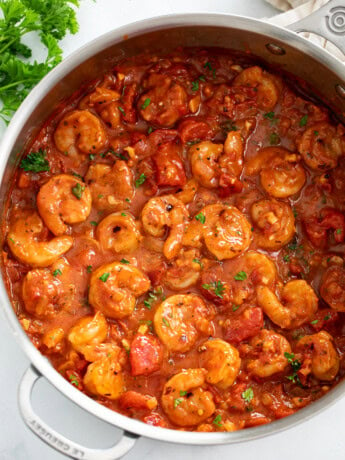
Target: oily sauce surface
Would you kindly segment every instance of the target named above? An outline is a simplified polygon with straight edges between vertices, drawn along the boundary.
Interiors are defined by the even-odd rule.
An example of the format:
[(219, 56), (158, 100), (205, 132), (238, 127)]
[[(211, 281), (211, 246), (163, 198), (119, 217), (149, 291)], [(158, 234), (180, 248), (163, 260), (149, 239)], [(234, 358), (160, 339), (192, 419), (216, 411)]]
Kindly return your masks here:
[(63, 107), (45, 124), (15, 174), (4, 220), (3, 270), (9, 294), (18, 318), (34, 345), (43, 353), (70, 383), (107, 407), (152, 425), (194, 431), (231, 431), (264, 424), (289, 415), (322, 396), (343, 378), (345, 343), (344, 331), (345, 289), (344, 273), (345, 205), (345, 127), (334, 122), (326, 109), (298, 96), (283, 77), (254, 64), (252, 60), (223, 50), (186, 48), (165, 56), (144, 55), (123, 61)]

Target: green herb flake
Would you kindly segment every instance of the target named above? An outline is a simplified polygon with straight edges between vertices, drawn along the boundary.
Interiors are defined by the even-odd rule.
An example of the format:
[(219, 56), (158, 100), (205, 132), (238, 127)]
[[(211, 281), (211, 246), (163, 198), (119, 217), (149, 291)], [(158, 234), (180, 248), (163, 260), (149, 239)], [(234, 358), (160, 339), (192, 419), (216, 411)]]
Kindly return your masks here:
[(75, 183), (77, 184), (73, 187), (72, 188), (72, 192), (75, 197), (79, 200), (81, 200), (83, 192), (84, 192), (85, 188), (85, 186), (83, 186), (79, 183)]
[(197, 80), (192, 82), (192, 86), (191, 87), (192, 91), (198, 91), (199, 87), (199, 81)]
[(128, 198), (125, 198), (125, 201), (129, 203), (132, 201)]
[(284, 355), (291, 367), (293, 371), (293, 374), (289, 376), (286, 376), (286, 380), (287, 379), (294, 383), (300, 384), (300, 380), (297, 373), (300, 368), (301, 368), (302, 364), (299, 360), (295, 359), (295, 355), (292, 353), (285, 352)]
[(240, 308), (240, 305), (234, 305), (236, 304), (232, 305), (232, 311), (235, 312)]
[(94, 154), (90, 154), (89, 157), (89, 158), (91, 161), (95, 159), (95, 155)]
[(98, 278), (103, 282), (106, 282), (110, 275), (110, 273), (105, 273), (103, 274)]
[(199, 264), (202, 270), (203, 267), (203, 264), (200, 260), (195, 258), (194, 260), (193, 258), (193, 262)]
[(150, 98), (146, 98), (144, 102), (141, 107), (143, 111), (144, 110), (150, 105), (151, 102), (151, 99)]
[(311, 320), (310, 324), (313, 325), (318, 323), (320, 321), (317, 319), (312, 321)]
[(304, 115), (300, 120), (300, 124), (299, 122), (300, 127), (302, 127), (306, 126), (308, 119), (308, 115)]
[(121, 216), (125, 217), (128, 215), (126, 213), (122, 212), (121, 211)]
[(209, 284), (203, 284), (202, 287), (207, 290), (212, 291), (213, 291), (216, 296), (220, 298), (223, 298), (223, 294), (225, 290), (224, 283), (218, 280)]
[(96, 226), (99, 224), (95, 221), (91, 221), (90, 223), (92, 226)]
[[(31, 152), (22, 160), (20, 164), (20, 168), (24, 169), (24, 171), (29, 171), (37, 173), (40, 172), (45, 172), (50, 170), (49, 162), (46, 158), (45, 160), (46, 152), (40, 149), (38, 152)], [(0, 86), (0, 98), (1, 96), (1, 84)], [(1, 64), (1, 57), (0, 59), (0, 66)]]
[(269, 120), (273, 123), (277, 122), (277, 119), (275, 117), (275, 113), (272, 111), (264, 114), (264, 118)]
[(120, 263), (126, 264), (130, 264), (130, 262), (126, 259), (122, 258), (124, 259), (121, 259)]
[(138, 188), (145, 182), (146, 178), (145, 174), (142, 173), (139, 177), (135, 182), (135, 187)]
[(170, 325), (167, 319), (166, 318), (162, 318), (162, 322), (166, 325), (165, 326), (170, 328)]
[(315, 136), (318, 136), (319, 134), (319, 132), (315, 130), (314, 133)]
[(280, 138), (278, 134), (274, 132), (273, 131), (270, 135), (270, 140), (269, 138), (270, 144), (271, 145), (278, 145), (280, 142)]
[(153, 303), (155, 303), (158, 299), (159, 296), (164, 296), (162, 288), (158, 288), (148, 293), (148, 295), (147, 299), (143, 302), (146, 308), (150, 310), (152, 307)]
[(336, 234), (341, 234), (342, 233), (342, 229), (341, 228), (337, 228), (339, 229), (336, 229)]
[(151, 134), (153, 131), (153, 129), (150, 125), (147, 130), (147, 134)]
[(223, 426), (221, 422), (222, 420), (221, 415), (219, 414), (214, 418), (215, 419), (211, 422), (215, 425), (219, 427), (222, 427)]
[(248, 403), (250, 403), (254, 397), (254, 393), (252, 388), (250, 387), (243, 391), (241, 395), (244, 400)]
[(176, 398), (174, 400), (174, 408), (177, 408), (179, 404), (180, 404), (184, 401), (182, 399)]
[(91, 273), (92, 271), (92, 265), (88, 265), (86, 268), (87, 273)]
[(74, 374), (70, 374), (68, 377), (71, 384), (77, 387), (79, 387), (78, 377)]
[(184, 391), (180, 390), (179, 394), (180, 392), (180, 396), (186, 396), (188, 392), (186, 391)]
[(234, 277), (234, 279), (237, 281), (243, 281), (247, 279), (247, 275), (246, 272), (242, 271), (238, 272)]
[(206, 216), (202, 213), (201, 212), (195, 216), (195, 219), (201, 223), (202, 224), (204, 224), (206, 221)]
[(285, 263), (286, 262), (290, 262), (290, 256), (288, 255), (284, 255), (283, 259)]
[(125, 115), (125, 110), (120, 106), (118, 106), (119, 111), (121, 112), (124, 117)]
[(54, 277), (62, 275), (62, 273), (60, 269), (57, 269), (53, 271), (53, 275)]
[(328, 313), (324, 318), (324, 321), (328, 321), (331, 317)]

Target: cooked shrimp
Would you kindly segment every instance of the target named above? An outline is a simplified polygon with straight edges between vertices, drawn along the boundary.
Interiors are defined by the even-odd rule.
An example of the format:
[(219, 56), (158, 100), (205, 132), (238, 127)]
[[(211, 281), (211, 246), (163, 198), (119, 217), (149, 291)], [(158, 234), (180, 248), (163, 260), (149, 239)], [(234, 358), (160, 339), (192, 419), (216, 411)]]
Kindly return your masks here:
[(201, 214), (205, 217), (205, 222), (202, 226), (202, 234), (208, 250), (220, 260), (233, 258), (243, 252), (249, 247), (252, 237), (251, 226), (244, 215), (236, 207), (220, 204), (213, 204), (205, 207), (201, 210)]
[(310, 285), (305, 280), (294, 280), (287, 283), (283, 288), (280, 296), (281, 302), (278, 298), (275, 293), (265, 286), (257, 286), (257, 300), (258, 304), (263, 310), (273, 323), (284, 329), (295, 329), (311, 319), (318, 309), (318, 298)]
[(102, 86), (100, 87), (96, 87), (94, 91), (83, 98), (80, 103), (79, 106), (80, 109), (86, 109), (90, 107), (94, 109), (100, 116), (104, 122), (112, 128), (116, 128), (120, 124), (121, 116), (119, 108), (119, 102), (116, 102), (121, 98), (121, 94), (116, 91), (110, 89)]
[(175, 194), (174, 196), (185, 204), (192, 202), (195, 196), (198, 189), (198, 182), (193, 178), (192, 178), (183, 186), (181, 191)]
[(221, 389), (226, 389), (233, 384), (239, 372), (241, 364), (239, 353), (235, 347), (220, 339), (212, 339), (203, 343), (198, 349), (200, 355), (199, 359), (201, 367), (207, 369), (206, 381), (211, 384), (215, 385)]
[(204, 389), (206, 373), (208, 372), (204, 369), (188, 369), (173, 376), (164, 386), (162, 397), (162, 406), (164, 411), (173, 423), (180, 426), (186, 426), (197, 425), (206, 419), (214, 413), (215, 409), (212, 393)]
[(304, 366), (307, 364), (305, 360), (311, 359), (310, 368), (313, 375), (318, 379), (324, 381), (330, 381), (334, 379), (338, 373), (340, 364), (339, 361), (339, 357), (333, 343), (333, 339), (331, 335), (325, 331), (321, 331), (316, 334), (302, 337), (296, 344), (296, 352), (301, 352), (304, 357)]
[(257, 66), (253, 66), (245, 69), (234, 79), (233, 84), (235, 86), (245, 86), (257, 88), (257, 99), (258, 107), (263, 110), (268, 111), (272, 110), (276, 105), (280, 95), (281, 89), (281, 81), (276, 77), (265, 71), (261, 68)]
[(200, 254), (199, 251), (192, 249), (188, 250), (182, 249), (178, 257), (172, 261), (165, 273), (164, 280), (165, 284), (170, 288), (174, 290), (185, 289), (195, 284), (198, 280), (200, 276), (201, 268)]
[(91, 394), (103, 396), (109, 399), (114, 400), (118, 398), (125, 390), (124, 377), (123, 379), (122, 367), (124, 363), (124, 358), (122, 352), (119, 347), (114, 347), (113, 352), (107, 356), (88, 365), (87, 371), (84, 377), (83, 382), (86, 388)]
[(102, 164), (91, 165), (85, 177), (85, 180), (89, 187), (91, 192), (93, 206), (97, 209), (103, 211), (112, 212), (126, 209), (130, 206), (130, 202), (134, 195), (133, 176), (132, 172), (125, 161), (119, 161), (121, 160), (115, 162), (113, 166)]
[(242, 137), (239, 132), (231, 131), (228, 134), (224, 144), (217, 144), (210, 141), (204, 141), (193, 145), (189, 150), (189, 156), (191, 161), (191, 165), (194, 178), (203, 186), (210, 189), (219, 187), (225, 175), (231, 179), (236, 179), (241, 172), (243, 165), (243, 155), (244, 147)]
[(262, 329), (259, 334), (252, 338), (249, 344), (250, 346), (250, 350), (248, 356), (247, 369), (253, 374), (261, 378), (265, 378), (282, 371), (287, 367), (288, 363), (285, 353), (291, 353), (291, 348), (287, 339), (283, 336), (270, 330)]
[(344, 268), (337, 266), (330, 266), (326, 271), (323, 276), (321, 281), (320, 292), (321, 296), (330, 307), (335, 310), (345, 312), (345, 272)]
[(128, 212), (124, 213), (116, 212), (105, 217), (97, 226), (97, 238), (99, 241), (103, 250), (111, 250), (117, 253), (129, 253), (136, 250), (142, 238), (138, 225), (133, 217)]
[(131, 314), (136, 304), (136, 298), (142, 295), (150, 289), (150, 281), (147, 276), (134, 266), (116, 262), (100, 266), (92, 275), (90, 281), (89, 300), (90, 304), (97, 310), (112, 318), (120, 319)]
[(250, 175), (260, 174), (261, 184), (268, 194), (277, 198), (286, 198), (299, 192), (305, 183), (306, 175), (303, 166), (299, 163), (300, 156), (281, 147), (267, 147), (260, 150), (258, 154), (249, 160), (246, 165), (246, 172)]
[(142, 221), (144, 229), (147, 233), (158, 238), (164, 236), (167, 227), (170, 229), (168, 237), (164, 244), (163, 253), (167, 259), (172, 259), (178, 255), (182, 246), (182, 241), (189, 214), (184, 204), (172, 195), (166, 195), (158, 197), (152, 198), (147, 202), (142, 211)]
[(41, 268), (32, 270), (27, 273), (23, 281), (22, 288), (22, 295), (26, 311), (39, 317), (51, 317), (61, 309), (70, 307), (75, 295), (75, 287), (70, 280), (70, 275), (71, 267), (65, 259), (61, 258), (54, 263), (50, 269), (46, 268)]
[(155, 313), (154, 320), (155, 331), (161, 340), (170, 351), (183, 352), (190, 350), (201, 333), (210, 335), (214, 332), (210, 320), (213, 315), (213, 311), (204, 302), (199, 296), (192, 294), (171, 295), (159, 305)]
[(54, 133), (54, 140), (57, 147), (61, 152), (74, 156), (79, 153), (88, 154), (93, 154), (99, 152), (107, 143), (107, 136), (101, 122), (97, 116), (86, 110), (75, 110), (66, 114), (60, 121)]
[(36, 212), (23, 212), (10, 226), (7, 238), (7, 242), (12, 252), (16, 258), (22, 262), (35, 267), (46, 267), (50, 265), (71, 248), (73, 244), (73, 237), (65, 235), (53, 238), (49, 241), (38, 241), (44, 229), (42, 221)]
[(40, 189), (37, 196), (37, 205), (39, 213), (46, 225), (53, 234), (57, 236), (62, 235), (69, 229), (66, 224), (73, 224), (85, 221), (91, 212), (91, 196), (90, 191), (86, 184), (79, 179), (73, 176), (64, 174), (54, 176), (45, 183)]
[(80, 319), (70, 330), (68, 334), (68, 340), (76, 351), (85, 355), (89, 349), (104, 342), (106, 340), (108, 332), (108, 325), (105, 317), (101, 312), (97, 311), (94, 316), (87, 316)]
[(293, 237), (295, 233), (295, 219), (291, 208), (287, 203), (279, 201), (272, 199), (274, 200), (261, 200), (253, 204), (251, 208), (251, 215), (254, 225), (254, 239), (258, 247), (270, 250), (275, 250), (279, 249), (288, 243)]
[(329, 169), (335, 168), (337, 166), (339, 157), (345, 154), (345, 131), (343, 125), (338, 125), (338, 127), (333, 126), (326, 122), (319, 122), (306, 129), (301, 138), (298, 144), (298, 149), (305, 162), (310, 168), (323, 171)]

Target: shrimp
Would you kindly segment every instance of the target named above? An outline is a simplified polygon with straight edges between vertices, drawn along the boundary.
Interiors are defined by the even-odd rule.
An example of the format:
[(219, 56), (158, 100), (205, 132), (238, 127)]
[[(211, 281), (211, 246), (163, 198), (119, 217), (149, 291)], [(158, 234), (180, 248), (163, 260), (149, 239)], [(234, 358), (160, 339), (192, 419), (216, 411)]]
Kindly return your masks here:
[(164, 281), (167, 286), (171, 289), (176, 290), (185, 289), (195, 284), (198, 280), (200, 276), (201, 270), (201, 262), (199, 258), (200, 254), (198, 250), (192, 249), (188, 250), (182, 249), (178, 257), (173, 261), (171, 263), (165, 273)]
[(55, 313), (64, 308), (67, 309), (71, 304), (74, 298), (75, 292), (75, 287), (70, 281), (70, 276), (71, 268), (67, 261), (63, 258), (56, 261), (50, 269), (46, 268), (41, 268), (32, 270), (27, 273), (23, 281), (22, 288), (22, 296), (26, 310), (30, 313), (39, 317), (53, 317)]
[(8, 233), (7, 240), (9, 247), (16, 258), (23, 263), (36, 267), (46, 267), (50, 265), (71, 248), (73, 244), (73, 237), (65, 235), (52, 238), (50, 241), (40, 241), (39, 239), (44, 229), (42, 221), (37, 212), (28, 212), (21, 213), (12, 224)]
[(199, 361), (201, 367), (207, 369), (206, 381), (211, 384), (215, 385), (221, 389), (226, 389), (232, 386), (239, 372), (241, 364), (240, 356), (238, 351), (235, 347), (220, 339), (214, 339), (204, 342), (198, 349), (200, 354)]
[(258, 304), (273, 323), (284, 329), (294, 329), (311, 320), (318, 308), (318, 298), (310, 285), (305, 280), (293, 280), (284, 285), (280, 296), (281, 302), (277, 297), (275, 293), (270, 290), (267, 286), (257, 286), (257, 300)]
[(268, 194), (276, 198), (286, 198), (299, 192), (305, 183), (306, 177), (305, 171), (303, 167), (299, 162), (300, 156), (281, 147), (267, 147), (260, 150), (258, 154), (249, 160), (246, 165), (246, 174), (253, 175), (260, 173), (261, 184)]
[(291, 348), (287, 339), (283, 336), (270, 330), (262, 329), (258, 334), (250, 340), (247, 367), (248, 371), (260, 378), (265, 378), (277, 373), (281, 372), (288, 366), (288, 361), (285, 355), (287, 353), (291, 353)]
[(198, 189), (198, 182), (193, 178), (192, 178), (183, 186), (181, 191), (175, 194), (174, 196), (185, 204), (187, 204), (193, 201), (195, 196)]
[(102, 266), (93, 272), (90, 282), (89, 299), (90, 304), (97, 310), (101, 311), (105, 315), (112, 318), (120, 319), (130, 315), (134, 309), (136, 302), (136, 298), (148, 291), (151, 284), (149, 278), (137, 268), (131, 265), (127, 265), (123, 263), (114, 262)]
[(108, 325), (105, 317), (101, 312), (97, 311), (94, 316), (87, 316), (80, 319), (70, 330), (68, 334), (68, 340), (76, 351), (82, 354), (86, 357), (89, 353), (88, 353), (93, 347), (102, 343), (106, 340), (108, 332)]
[(251, 226), (244, 215), (236, 207), (220, 204), (214, 204), (204, 207), (200, 212), (205, 218), (205, 223), (201, 225), (203, 238), (207, 248), (218, 260), (229, 259), (235, 257), (246, 250), (249, 246), (252, 238)]
[(195, 144), (189, 149), (189, 153), (193, 175), (196, 180), (203, 186), (210, 189), (216, 188), (220, 186), (224, 187), (223, 183), (227, 177), (228, 182), (234, 181), (242, 171), (244, 146), (241, 134), (239, 132), (231, 131), (228, 134), (224, 144), (217, 144), (210, 141), (205, 141)]
[(121, 394), (125, 391), (124, 377), (123, 376), (122, 367), (125, 361), (123, 354), (123, 350), (115, 346), (112, 352), (107, 356), (92, 362), (88, 367), (83, 380), (85, 387), (91, 394), (96, 395), (103, 396), (109, 399), (114, 400), (118, 399)]
[(321, 331), (312, 335), (302, 337), (296, 344), (296, 352), (300, 352), (304, 357), (301, 372), (305, 373), (306, 368), (310, 373), (310, 370), (317, 379), (324, 381), (332, 381), (338, 373), (340, 365), (338, 354), (334, 346), (332, 336), (325, 331)]
[(116, 212), (105, 217), (97, 226), (97, 237), (103, 250), (111, 250), (117, 253), (128, 253), (132, 252), (138, 248), (139, 243), (142, 239), (142, 237), (135, 219), (128, 213), (124, 213)]
[(212, 335), (213, 331), (213, 326), (210, 321), (211, 318), (214, 314), (213, 310), (205, 304), (201, 297), (193, 294), (174, 295), (169, 297), (160, 304), (156, 310), (154, 317), (154, 324), (155, 330), (158, 336), (163, 343), (169, 350), (177, 352), (184, 352), (191, 349), (201, 333), (205, 334)]
[(117, 160), (113, 166), (102, 164), (96, 164), (90, 166), (86, 175), (85, 180), (89, 187), (91, 193), (93, 206), (100, 211), (114, 212), (129, 208), (131, 200), (134, 195), (133, 176), (132, 172), (125, 161)]
[(281, 80), (265, 71), (261, 68), (257, 66), (253, 66), (245, 69), (234, 79), (233, 84), (235, 86), (244, 86), (257, 88), (257, 99), (258, 107), (263, 110), (268, 111), (272, 110), (276, 105), (280, 95), (282, 87)]
[(344, 268), (337, 266), (330, 266), (324, 274), (321, 281), (320, 292), (321, 296), (326, 303), (333, 309), (338, 311), (345, 312), (345, 272)]
[(121, 94), (116, 91), (110, 89), (105, 87), (96, 87), (94, 91), (83, 98), (80, 103), (79, 106), (80, 109), (86, 109), (89, 107), (95, 110), (99, 114), (102, 119), (109, 127), (114, 129), (120, 125), (121, 116), (119, 108), (119, 101)]
[(188, 369), (176, 374), (165, 384), (161, 400), (162, 404), (162, 408), (172, 422), (179, 426), (189, 426), (196, 425), (205, 420), (213, 414), (215, 410), (215, 406), (212, 393), (204, 389), (205, 381), (207, 373), (206, 369)]
[(46, 225), (53, 234), (57, 236), (62, 235), (67, 232), (68, 228), (66, 223), (71, 224), (79, 223), (85, 221), (91, 212), (91, 196), (90, 191), (86, 184), (79, 179), (73, 176), (64, 174), (54, 176), (45, 183), (40, 189), (37, 196), (37, 205), (39, 213)]
[(327, 122), (319, 122), (306, 129), (301, 138), (298, 144), (298, 149), (305, 162), (311, 169), (325, 171), (323, 170), (332, 169), (337, 166), (339, 157), (343, 155), (345, 151), (345, 131), (343, 126), (339, 124), (337, 127), (331, 125)]
[(98, 117), (86, 110), (75, 110), (66, 114), (60, 121), (54, 133), (54, 139), (57, 149), (62, 152), (76, 157), (79, 153), (86, 154), (93, 154), (97, 153), (106, 146), (108, 141), (106, 133), (101, 122)]
[(293, 237), (295, 233), (295, 219), (291, 207), (284, 202), (279, 201), (272, 199), (274, 200), (260, 200), (253, 204), (251, 208), (251, 215), (254, 225), (254, 239), (258, 247), (269, 250), (275, 250), (279, 249), (288, 243)]
[(163, 237), (166, 231), (166, 227), (170, 228), (169, 234), (164, 244), (163, 250), (164, 256), (168, 259), (172, 259), (178, 255), (182, 246), (182, 241), (189, 214), (184, 204), (172, 195), (163, 196), (152, 198), (146, 203), (142, 211), (142, 221), (144, 229), (147, 233), (155, 237)]

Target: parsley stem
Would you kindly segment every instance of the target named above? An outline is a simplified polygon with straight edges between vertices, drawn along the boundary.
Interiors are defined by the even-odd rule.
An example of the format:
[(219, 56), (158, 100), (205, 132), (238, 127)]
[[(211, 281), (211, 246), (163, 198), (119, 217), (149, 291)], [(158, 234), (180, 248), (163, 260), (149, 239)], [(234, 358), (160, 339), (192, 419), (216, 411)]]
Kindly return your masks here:
[(0, 93), (12, 87), (15, 87), (21, 84), (32, 81), (34, 82), (37, 80), (34, 78), (30, 78), (32, 79), (28, 79), (15, 82), (7, 84), (7, 85), (0, 87)]

